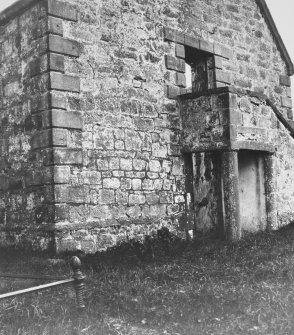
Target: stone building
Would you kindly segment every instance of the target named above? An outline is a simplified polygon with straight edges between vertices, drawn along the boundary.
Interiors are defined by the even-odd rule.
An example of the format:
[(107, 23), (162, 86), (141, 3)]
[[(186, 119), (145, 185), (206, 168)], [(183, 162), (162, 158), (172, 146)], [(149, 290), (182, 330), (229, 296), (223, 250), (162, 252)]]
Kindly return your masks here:
[(275, 229), (291, 222), (294, 217), (294, 133), (290, 83), (293, 66), (264, 0), (63, 0), (21, 0), (0, 13), (0, 245), (52, 249), (58, 252), (79, 249), (89, 252), (105, 249), (127, 239), (141, 238), (164, 227), (177, 234), (194, 231), (194, 235), (216, 234), (233, 241), (248, 231)]

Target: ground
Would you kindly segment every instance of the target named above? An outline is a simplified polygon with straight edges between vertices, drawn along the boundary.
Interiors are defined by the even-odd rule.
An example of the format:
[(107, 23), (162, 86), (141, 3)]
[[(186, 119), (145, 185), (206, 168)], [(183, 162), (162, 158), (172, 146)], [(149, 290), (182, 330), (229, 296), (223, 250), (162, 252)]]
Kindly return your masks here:
[[(294, 333), (294, 288), (293, 284), (294, 268), (294, 227), (290, 226), (277, 232), (252, 235), (235, 244), (228, 244), (215, 240), (208, 240), (183, 243), (169, 236), (160, 236), (154, 243), (149, 241), (148, 248), (141, 248), (136, 243), (130, 246), (124, 245), (119, 249), (102, 255), (82, 256), (86, 277), (86, 309), (82, 313), (76, 309), (74, 292), (69, 288), (55, 289), (32, 294), (18, 298), (2, 300), (0, 304), (0, 334), (53, 334), (138, 335), (155, 335), (238, 334), (269, 334), (285, 335)], [(27, 255), (2, 251), (0, 258), (0, 272), (42, 273), (69, 276), (68, 257), (63, 260), (48, 260), (48, 256)], [(37, 282), (2, 280), (0, 287), (2, 293), (15, 289), (36, 284)]]

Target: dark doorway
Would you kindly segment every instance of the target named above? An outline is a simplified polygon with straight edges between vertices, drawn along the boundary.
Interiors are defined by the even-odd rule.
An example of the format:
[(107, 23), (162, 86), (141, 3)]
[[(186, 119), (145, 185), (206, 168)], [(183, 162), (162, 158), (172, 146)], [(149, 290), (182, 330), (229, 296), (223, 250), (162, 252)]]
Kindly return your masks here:
[(192, 154), (193, 164), (193, 185), (195, 220), (195, 228), (196, 234), (204, 234), (211, 233), (219, 235), (223, 233), (222, 197), (221, 186), (221, 158), (219, 153), (215, 152), (203, 152), (201, 153), (196, 153)]

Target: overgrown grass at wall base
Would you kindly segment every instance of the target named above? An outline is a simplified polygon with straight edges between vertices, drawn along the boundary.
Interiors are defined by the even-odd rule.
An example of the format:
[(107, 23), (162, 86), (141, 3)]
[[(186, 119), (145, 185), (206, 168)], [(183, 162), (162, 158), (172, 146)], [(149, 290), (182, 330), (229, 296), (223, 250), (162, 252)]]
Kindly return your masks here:
[[(73, 292), (68, 289), (48, 291), (19, 298), (1, 301), (0, 314), (0, 335), (24, 334), (37, 335), (49, 334), (124, 335), (155, 335), (232, 334), (236, 335), (251, 334), (275, 334), (292, 335), (294, 330), (293, 314), (294, 302), (293, 280), (294, 276), (294, 248), (293, 244), (294, 228), (288, 227), (274, 233), (262, 233), (247, 236), (243, 241), (233, 244), (228, 244), (218, 241), (185, 245), (172, 255), (165, 252), (158, 252), (153, 259), (145, 261), (128, 251), (121, 257), (94, 256), (83, 259), (86, 276), (86, 310), (80, 315), (76, 312)], [(0, 254), (1, 268), (31, 272), (64, 273), (68, 274), (68, 270), (64, 270), (65, 263), (60, 260), (50, 261), (38, 258), (28, 259), (24, 256), (6, 255)], [(124, 260), (115, 263), (114, 259)], [(169, 245), (172, 250), (172, 240)]]

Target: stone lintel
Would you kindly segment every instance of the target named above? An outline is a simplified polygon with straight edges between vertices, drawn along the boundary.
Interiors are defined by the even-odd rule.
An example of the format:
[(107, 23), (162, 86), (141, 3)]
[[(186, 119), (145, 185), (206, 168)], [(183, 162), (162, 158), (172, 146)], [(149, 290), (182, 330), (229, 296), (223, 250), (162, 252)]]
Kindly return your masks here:
[[(232, 50), (225, 46), (215, 43), (199, 38), (194, 37), (188, 34), (183, 33), (167, 27), (164, 27), (164, 40), (177, 43), (189, 47), (213, 54), (219, 56), (223, 58), (228, 59), (232, 58), (233, 56)], [(183, 56), (181, 57), (177, 55), (177, 57), (184, 58)]]
[(200, 41), (199, 39), (192, 36), (186, 35), (185, 33), (184, 38), (184, 42), (185, 46), (192, 47), (190, 48), (200, 49)]
[(230, 150), (230, 149), (227, 143), (220, 143), (222, 142), (215, 143), (209, 142), (207, 143), (201, 143), (196, 145), (186, 144), (188, 143), (183, 143), (181, 150), (182, 153), (201, 152), (206, 152), (217, 151), (222, 152), (225, 150)]
[(203, 39), (200, 39), (200, 43), (199, 48), (200, 50), (205, 52), (214, 53), (214, 43), (208, 41)]
[(167, 41), (175, 42), (179, 43), (184, 44), (185, 36), (183, 33), (176, 31), (170, 28), (165, 27), (164, 30), (164, 40)]
[(254, 141), (232, 141), (231, 145), (231, 149), (234, 150), (247, 150), (260, 151), (270, 153), (272, 154), (273, 153), (276, 151), (276, 147), (273, 145), (269, 143), (258, 142)]

